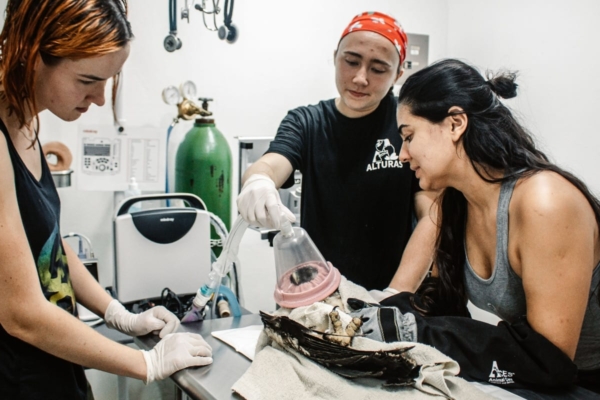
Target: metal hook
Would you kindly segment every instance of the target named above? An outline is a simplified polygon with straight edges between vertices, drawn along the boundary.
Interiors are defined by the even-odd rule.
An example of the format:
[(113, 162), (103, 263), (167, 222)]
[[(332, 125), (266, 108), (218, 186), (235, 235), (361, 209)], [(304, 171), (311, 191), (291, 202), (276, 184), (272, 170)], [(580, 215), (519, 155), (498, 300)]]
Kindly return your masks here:
[(185, 0), (185, 6), (182, 8), (181, 13), (181, 19), (187, 19), (188, 24), (190, 22), (189, 15), (189, 11), (188, 0)]
[[(202, 0), (202, 5), (196, 4), (194, 8), (201, 12), (202, 12), (202, 16), (204, 25), (209, 31), (218, 31), (216, 16), (220, 11), (219, 4), (219, 0), (212, 0), (213, 7), (212, 11), (208, 11), (206, 7), (206, 0)], [(208, 26), (206, 22), (205, 15), (208, 14), (213, 14), (213, 23), (214, 29)]]

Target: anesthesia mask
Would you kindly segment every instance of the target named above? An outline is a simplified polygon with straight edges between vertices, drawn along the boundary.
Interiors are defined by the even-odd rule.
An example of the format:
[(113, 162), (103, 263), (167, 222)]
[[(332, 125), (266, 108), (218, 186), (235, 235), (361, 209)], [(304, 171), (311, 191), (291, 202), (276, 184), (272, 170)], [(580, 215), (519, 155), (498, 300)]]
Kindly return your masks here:
[(281, 230), (274, 238), (273, 242), (277, 280), (277, 284), (274, 295), (276, 303), (285, 308), (295, 308), (309, 305), (315, 302), (323, 300), (330, 295), (338, 288), (341, 278), (339, 271), (325, 260), (310, 238), (305, 230), (299, 227), (293, 227), (287, 219), (283, 218)]

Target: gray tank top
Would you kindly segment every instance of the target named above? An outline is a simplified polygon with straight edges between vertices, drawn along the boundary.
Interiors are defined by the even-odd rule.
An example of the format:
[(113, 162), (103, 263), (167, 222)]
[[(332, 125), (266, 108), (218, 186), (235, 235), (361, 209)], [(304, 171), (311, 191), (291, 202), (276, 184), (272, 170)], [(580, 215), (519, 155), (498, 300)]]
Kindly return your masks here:
[[(504, 181), (501, 187), (497, 212), (497, 237), (495, 266), (489, 279), (483, 279), (476, 274), (469, 262), (465, 247), (466, 260), (465, 265), (465, 285), (468, 298), (475, 305), (480, 308), (496, 315), (507, 322), (512, 323), (521, 316), (526, 315), (526, 301), (521, 278), (513, 271), (508, 259), (508, 233), (509, 203), (517, 180)], [(600, 262), (593, 271), (592, 282), (582, 329), (574, 361), (580, 370), (594, 370), (600, 368), (600, 307), (598, 296), (600, 289)]]

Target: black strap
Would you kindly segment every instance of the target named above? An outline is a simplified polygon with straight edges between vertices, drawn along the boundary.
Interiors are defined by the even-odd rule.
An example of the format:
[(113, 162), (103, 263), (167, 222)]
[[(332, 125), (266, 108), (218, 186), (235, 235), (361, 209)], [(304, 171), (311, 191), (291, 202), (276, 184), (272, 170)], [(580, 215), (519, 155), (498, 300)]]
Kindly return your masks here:
[(396, 311), (392, 308), (378, 308), (378, 317), (380, 328), (384, 341), (388, 343), (393, 342), (401, 341), (401, 338), (398, 326), (397, 327)]

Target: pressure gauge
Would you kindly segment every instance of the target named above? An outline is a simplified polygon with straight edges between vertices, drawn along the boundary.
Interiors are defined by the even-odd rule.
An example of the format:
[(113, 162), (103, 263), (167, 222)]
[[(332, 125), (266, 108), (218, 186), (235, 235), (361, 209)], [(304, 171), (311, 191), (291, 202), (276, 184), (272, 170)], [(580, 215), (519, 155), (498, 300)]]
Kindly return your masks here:
[(181, 102), (181, 96), (179, 90), (174, 86), (169, 86), (163, 90), (162, 95), (163, 101), (167, 104), (171, 105), (175, 105)]
[(180, 87), (180, 91), (184, 98), (188, 100), (194, 100), (196, 96), (197, 93), (196, 86), (192, 81), (186, 81), (182, 83)]

